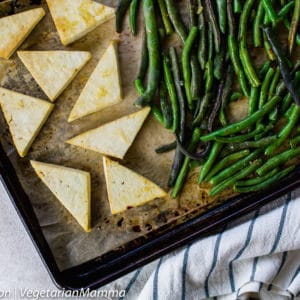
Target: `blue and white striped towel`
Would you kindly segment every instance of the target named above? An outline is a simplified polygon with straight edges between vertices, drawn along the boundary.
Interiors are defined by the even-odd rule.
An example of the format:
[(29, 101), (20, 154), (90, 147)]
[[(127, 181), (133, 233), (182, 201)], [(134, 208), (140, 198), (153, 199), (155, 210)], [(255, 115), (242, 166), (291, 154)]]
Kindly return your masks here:
[(226, 226), (221, 233), (216, 234), (195, 242), (184, 248), (162, 258), (112, 283), (104, 288), (126, 289), (126, 296), (122, 299), (157, 300), (225, 299), (235, 299), (248, 292), (260, 292), (262, 299), (296, 299), (300, 294), (300, 189), (281, 198)]

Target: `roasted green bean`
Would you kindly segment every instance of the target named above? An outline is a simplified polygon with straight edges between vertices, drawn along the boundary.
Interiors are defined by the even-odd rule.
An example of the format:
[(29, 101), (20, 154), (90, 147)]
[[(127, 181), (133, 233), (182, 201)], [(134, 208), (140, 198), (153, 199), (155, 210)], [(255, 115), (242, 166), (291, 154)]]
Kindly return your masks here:
[(221, 171), (228, 166), (250, 154), (250, 152), (248, 149), (244, 149), (246, 150), (243, 150), (230, 154), (219, 161), (211, 170), (207, 175), (205, 178), (205, 181), (209, 181), (211, 178), (213, 176)]
[(280, 153), (266, 161), (260, 168), (256, 171), (259, 176), (263, 176), (264, 175), (273, 169), (282, 165), (300, 154), (300, 147), (296, 147), (298, 148), (290, 149)]
[(224, 128), (222, 128), (206, 135), (201, 137), (202, 142), (203, 141), (209, 141), (213, 139), (214, 137), (219, 136), (226, 136), (234, 134), (240, 132), (245, 129), (249, 127), (255, 123), (272, 110), (278, 103), (281, 99), (279, 96), (274, 96), (271, 100), (264, 105), (261, 109), (249, 116), (238, 122), (232, 124)]
[(292, 166), (287, 168), (266, 180), (258, 184), (250, 186), (243, 187), (241, 186), (234, 186), (234, 190), (237, 192), (242, 193), (246, 193), (258, 191), (269, 187), (270, 186), (274, 183), (287, 176), (290, 172), (294, 170), (295, 166)]
[(148, 80), (147, 87), (145, 93), (138, 98), (135, 102), (136, 106), (142, 107), (150, 104), (157, 90), (160, 78), (161, 68), (161, 63), (160, 50), (159, 39), (156, 21), (155, 11), (154, 4), (153, 0), (143, 0), (143, 9), (145, 21), (147, 40), (147, 46), (149, 53), (149, 65)]
[(202, 167), (200, 171), (198, 179), (198, 183), (201, 183), (205, 178), (207, 174), (208, 174), (216, 160), (218, 155), (220, 152), (223, 146), (221, 143), (215, 142), (213, 145), (209, 155), (206, 161)]
[(191, 89), (191, 77), (190, 58), (192, 47), (197, 37), (198, 33), (198, 28), (194, 26), (191, 30), (186, 40), (182, 53), (182, 64), (183, 72), (184, 84), (188, 105), (189, 109), (192, 109), (193, 107)]
[(262, 151), (261, 149), (258, 149), (253, 152), (247, 156), (221, 171), (221, 172), (212, 177), (210, 181), (211, 184), (216, 185), (231, 177), (232, 176), (242, 169), (248, 166), (250, 162), (258, 158)]
[(210, 196), (214, 196), (222, 191), (227, 188), (234, 185), (237, 181), (246, 177), (252, 173), (261, 165), (262, 161), (263, 160), (258, 159), (251, 163), (247, 166), (231, 177), (215, 186), (210, 190), (209, 194)]

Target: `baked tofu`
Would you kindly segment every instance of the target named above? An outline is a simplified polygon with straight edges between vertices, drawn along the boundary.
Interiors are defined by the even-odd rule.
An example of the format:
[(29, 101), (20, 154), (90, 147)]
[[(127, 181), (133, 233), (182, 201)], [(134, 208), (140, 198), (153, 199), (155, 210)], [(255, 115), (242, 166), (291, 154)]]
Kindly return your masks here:
[(52, 164), (49, 164), (35, 161), (31, 161), (31, 164), (38, 176), (51, 191), (61, 203), (66, 208), (87, 233), (91, 230), (91, 182), (90, 173), (83, 171)]
[(52, 102), (59, 96), (72, 81), (77, 74), (83, 67), (91, 57), (91, 53), (84, 51), (18, 51), (18, 56), (24, 64), (35, 80)]
[(54, 107), (54, 105), (45, 101), (2, 88), (0, 88), (0, 105), (7, 123), (14, 143), (18, 153), (22, 157), (26, 156), (27, 153), (35, 139)]
[(118, 103), (122, 101), (122, 93), (118, 62), (117, 47), (116, 42), (111, 42), (96, 67), (86, 84), (71, 112), (68, 121), (70, 122)]
[(141, 110), (132, 114), (123, 117), (81, 134), (67, 141), (67, 143), (84, 148), (98, 152), (105, 155), (123, 159), (130, 146), (131, 146), (136, 136), (140, 130), (148, 115), (151, 109), (148, 107), (146, 107)]
[(14, 52), (18, 48), (39, 22), (45, 14), (44, 8), (36, 8), (16, 14), (1, 18), (0, 21), (0, 57), (5, 59), (9, 59)]
[(112, 18), (116, 11), (112, 8), (96, 2), (89, 0), (46, 0), (47, 3), (54, 22), (60, 38), (63, 45), (67, 45), (81, 38), (94, 29), (98, 26)]
[(158, 186), (149, 180), (142, 176), (112, 160), (104, 156), (103, 160), (105, 176), (106, 180), (107, 190), (109, 202), (112, 214), (116, 214), (124, 211), (129, 208), (139, 206), (157, 198), (162, 198), (168, 195)]

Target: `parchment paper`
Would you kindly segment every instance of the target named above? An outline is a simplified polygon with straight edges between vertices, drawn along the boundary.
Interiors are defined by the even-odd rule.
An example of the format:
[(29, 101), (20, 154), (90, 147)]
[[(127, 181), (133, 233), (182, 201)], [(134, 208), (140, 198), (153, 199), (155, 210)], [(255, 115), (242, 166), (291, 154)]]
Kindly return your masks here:
[[(61, 269), (65, 269), (101, 255), (171, 221), (177, 219), (179, 223), (185, 220), (185, 216), (193, 210), (197, 215), (210, 207), (228, 198), (229, 194), (213, 199), (208, 198), (206, 191), (196, 184), (197, 168), (192, 172), (179, 199), (158, 199), (142, 206), (114, 216), (110, 213), (102, 164), (102, 156), (95, 152), (68, 145), (65, 141), (74, 136), (137, 110), (132, 104), (137, 96), (132, 83), (135, 78), (140, 58), (141, 34), (135, 38), (130, 35), (127, 20), (122, 35), (115, 34), (115, 20), (108, 21), (77, 42), (68, 47), (62, 46), (47, 7), (42, 0), (42, 4), (47, 14), (22, 45), (21, 50), (49, 50), (62, 49), (91, 51), (93, 58), (56, 101), (56, 107), (34, 143), (26, 158), (18, 157), (2, 114), (0, 116), (1, 143), (13, 164), (24, 189), (29, 196), (46, 238)], [(93, 229), (91, 233), (85, 233), (77, 223), (42, 182), (38, 179), (29, 163), (30, 159), (76, 168), (90, 172), (92, 177), (92, 214)], [(67, 118), (83, 87), (111, 39), (120, 40), (119, 53), (124, 99), (122, 103), (70, 124), (67, 123)], [(150, 116), (124, 159), (121, 163), (151, 180), (168, 191), (167, 183), (174, 152), (158, 155), (153, 150), (161, 145), (174, 140), (173, 136), (159, 124), (154, 118)], [(0, 86), (25, 94), (48, 100), (15, 53), (10, 60), (0, 60)], [(238, 105), (234, 112), (240, 116), (245, 113), (245, 105)], [(28, 9), (30, 1), (18, 1), (21, 5), (17, 11)], [(98, 1), (114, 7), (118, 1)], [(3, 16), (4, 9), (9, 1), (0, 4), (0, 11)]]

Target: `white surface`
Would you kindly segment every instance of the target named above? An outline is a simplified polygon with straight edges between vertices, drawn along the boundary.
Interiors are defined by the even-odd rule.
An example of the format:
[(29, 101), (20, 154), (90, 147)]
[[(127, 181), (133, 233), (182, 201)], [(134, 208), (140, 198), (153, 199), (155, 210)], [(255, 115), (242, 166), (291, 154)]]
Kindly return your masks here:
[(12, 292), (16, 289), (20, 290), (25, 288), (32, 289), (56, 289), (50, 278), (44, 266), (35, 249), (6, 193), (2, 184), (0, 183), (0, 248), (0, 290), (11, 290)]

